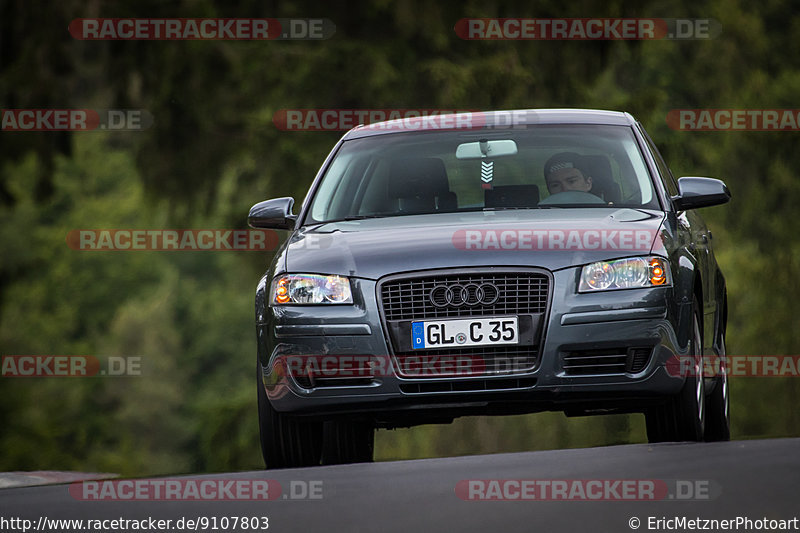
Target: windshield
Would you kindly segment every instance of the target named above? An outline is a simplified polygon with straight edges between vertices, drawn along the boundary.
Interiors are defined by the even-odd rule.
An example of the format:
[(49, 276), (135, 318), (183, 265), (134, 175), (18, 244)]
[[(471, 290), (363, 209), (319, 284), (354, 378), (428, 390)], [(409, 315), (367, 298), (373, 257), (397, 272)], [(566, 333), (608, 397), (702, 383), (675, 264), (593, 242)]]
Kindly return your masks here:
[(513, 209), (601, 207), (659, 208), (650, 177), (631, 129), (627, 126), (569, 125), (542, 125), (498, 131), (438, 131), (379, 135), (345, 141), (328, 168), (313, 198), (306, 223), (312, 223), (363, 218), (458, 212), (491, 209)]

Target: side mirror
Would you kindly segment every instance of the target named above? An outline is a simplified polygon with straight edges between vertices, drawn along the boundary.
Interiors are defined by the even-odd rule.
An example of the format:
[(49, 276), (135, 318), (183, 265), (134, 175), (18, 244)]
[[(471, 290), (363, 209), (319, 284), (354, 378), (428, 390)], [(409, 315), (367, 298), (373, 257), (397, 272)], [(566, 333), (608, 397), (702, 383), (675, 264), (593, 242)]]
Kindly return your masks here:
[(258, 229), (283, 229), (290, 230), (294, 228), (295, 223), (297, 216), (291, 213), (294, 200), (291, 196), (263, 201), (256, 204), (250, 209), (247, 220), (250, 227)]
[(678, 181), (679, 194), (671, 199), (676, 210), (680, 211), (712, 206), (726, 203), (730, 200), (731, 195), (727, 187), (723, 181), (717, 179), (705, 177), (681, 177)]

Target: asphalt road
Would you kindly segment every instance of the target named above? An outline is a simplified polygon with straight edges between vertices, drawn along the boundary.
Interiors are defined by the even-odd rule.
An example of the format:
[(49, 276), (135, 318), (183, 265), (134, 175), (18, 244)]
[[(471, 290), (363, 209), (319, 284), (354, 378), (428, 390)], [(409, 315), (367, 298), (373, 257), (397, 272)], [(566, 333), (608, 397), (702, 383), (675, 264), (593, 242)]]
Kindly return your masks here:
[[(35, 527), (40, 519), (171, 519), (171, 532), (177, 520), (237, 516), (268, 516), (269, 532), (298, 531), (354, 532), (363, 531), (425, 532), (429, 531), (532, 532), (568, 531), (617, 532), (632, 531), (629, 522), (634, 516), (640, 520), (638, 531), (667, 531), (670, 523), (654, 529), (648, 517), (662, 518), (784, 520), (800, 517), (800, 439), (772, 439), (721, 443), (637, 445), (462, 457), (271, 471), (259, 471), (209, 475), (180, 476), (181, 490), (200, 481), (237, 481), (253, 488), (252, 481), (275, 480), (281, 485), (271, 484), (266, 493), (278, 499), (267, 501), (132, 501), (128, 500), (84, 501), (79, 499), (83, 486), (69, 485), (0, 489), (0, 517), (30, 519)], [(468, 480), (523, 480), (542, 480), (535, 488), (529, 482), (524, 501), (470, 501)], [(624, 485), (611, 480), (637, 480), (633, 494), (659, 500), (608, 500), (534, 501), (566, 486), (579, 499), (581, 486), (594, 497), (625, 498)], [(519, 498), (515, 482), (492, 483), (473, 482), (473, 497), (492, 496), (500, 486), (510, 498)], [(738, 525), (738, 531), (754, 530), (758, 524), (743, 524)], [(2, 531), (22, 530), (0, 521)], [(589, 485), (590, 480), (608, 480), (600, 484)], [(783, 525), (794, 531), (798, 522)], [(110, 487), (122, 494), (121, 484)], [(218, 531), (226, 530), (218, 520)], [(124, 531), (118, 524), (112, 531)]]

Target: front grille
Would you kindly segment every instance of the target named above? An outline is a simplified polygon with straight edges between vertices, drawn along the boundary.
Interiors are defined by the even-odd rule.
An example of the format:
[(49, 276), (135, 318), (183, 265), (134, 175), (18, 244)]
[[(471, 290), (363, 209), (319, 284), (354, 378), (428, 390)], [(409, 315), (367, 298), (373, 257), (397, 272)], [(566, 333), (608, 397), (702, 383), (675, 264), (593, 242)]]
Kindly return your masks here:
[(448, 392), (472, 392), (506, 390), (515, 389), (527, 389), (535, 387), (537, 381), (536, 378), (508, 378), (504, 379), (482, 380), (441, 381), (422, 383), (401, 383), (400, 388), (403, 393), (410, 394), (439, 393)]
[(455, 369), (449, 374), (463, 377), (472, 375), (493, 374), (511, 374), (531, 370), (537, 362), (538, 352), (534, 346), (491, 346), (444, 349), (420, 349), (395, 353), (398, 373), (405, 377), (447, 377), (447, 368)]
[(312, 379), (306, 376), (294, 376), (295, 380), (300, 387), (307, 389), (332, 388), (341, 387), (368, 387), (374, 385), (376, 382), (374, 378), (370, 377), (327, 378), (320, 378)]
[[(385, 282), (380, 289), (385, 320), (398, 320), (507, 315), (542, 313), (546, 312), (549, 287), (549, 278), (542, 273), (465, 273), (409, 278)], [(493, 283), (499, 290), (499, 296), (496, 302), (491, 305), (482, 305), (455, 307), (435, 307), (429, 297), (431, 290), (438, 285), (463, 284), (473, 284)]]
[(652, 350), (650, 347), (638, 347), (634, 348), (618, 348), (599, 350), (592, 350), (572, 351), (564, 354), (562, 364), (565, 374), (569, 376), (606, 375), (633, 373), (637, 373), (644, 369), (649, 361)]
[(630, 351), (629, 372), (633, 373), (637, 373), (643, 370), (647, 365), (650, 359), (652, 349), (648, 347), (641, 347), (639, 348), (632, 348)]
[[(384, 321), (408, 321), (413, 320), (537, 314), (543, 317), (547, 311), (550, 286), (550, 279), (546, 274), (537, 272), (495, 272), (477, 272), (441, 273), (389, 280), (382, 283), (379, 288)], [(538, 361), (541, 338), (536, 332), (536, 346), (526, 345), (494, 346), (434, 349), (397, 350), (396, 343), (392, 348), (399, 375), (406, 377), (443, 377), (416, 372), (404, 366), (404, 359), (417, 357), (458, 356), (472, 358), (483, 373), (495, 375), (511, 374), (533, 370)], [(481, 285), (486, 282), (497, 287), (496, 301), (487, 305), (437, 306), (431, 301), (430, 294), (435, 287), (455, 284), (466, 285), (470, 284)], [(489, 299), (494, 300), (495, 294)]]

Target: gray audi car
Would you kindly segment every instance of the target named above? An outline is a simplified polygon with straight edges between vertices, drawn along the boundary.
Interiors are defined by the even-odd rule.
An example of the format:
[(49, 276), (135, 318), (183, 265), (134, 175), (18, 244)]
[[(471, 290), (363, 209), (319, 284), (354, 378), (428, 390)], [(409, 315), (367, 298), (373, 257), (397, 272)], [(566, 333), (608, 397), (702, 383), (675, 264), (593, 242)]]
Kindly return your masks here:
[(729, 397), (725, 365), (726, 287), (712, 248), (712, 235), (696, 209), (726, 203), (731, 197), (723, 181), (702, 177), (675, 178), (642, 126), (628, 113), (590, 110), (520, 110), (418, 117), (360, 126), (346, 133), (325, 160), (297, 214), (293, 214), (293, 198), (279, 198), (255, 204), (247, 217), (251, 228), (288, 230), (289, 234), (256, 290), (257, 386), (261, 444), (267, 468), (371, 461), (375, 429), (448, 422), (469, 415), (504, 415), (556, 410), (574, 416), (615, 413), (644, 413), (649, 441), (729, 440)]

